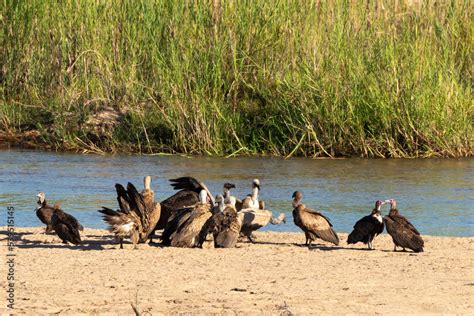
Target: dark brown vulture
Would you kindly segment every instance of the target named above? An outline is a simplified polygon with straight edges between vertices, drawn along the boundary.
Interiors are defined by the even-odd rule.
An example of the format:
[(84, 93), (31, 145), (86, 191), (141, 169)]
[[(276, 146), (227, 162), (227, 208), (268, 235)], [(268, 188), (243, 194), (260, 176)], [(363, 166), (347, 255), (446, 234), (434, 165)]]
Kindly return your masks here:
[(208, 219), (212, 217), (212, 212), (208, 200), (208, 193), (206, 190), (202, 190), (199, 196), (201, 200), (193, 206), (179, 210), (170, 219), (167, 226), (163, 232), (162, 237), (162, 241), (163, 245), (167, 245), (175, 247), (192, 248), (197, 246), (198, 240), (198, 236), (203, 228)]
[(423, 252), (424, 242), (419, 232), (404, 216), (400, 215), (396, 207), (396, 201), (393, 199), (391, 199), (384, 202), (389, 202), (391, 206), (390, 210), (389, 215), (384, 217), (384, 221), (386, 226), (387, 232), (391, 235), (394, 245), (394, 251), (397, 251), (397, 246), (403, 248), (404, 252), (406, 247), (416, 252)]
[(117, 199), (120, 209), (116, 211), (109, 208), (103, 207), (100, 211), (103, 215), (103, 220), (110, 225), (109, 229), (120, 242), (120, 249), (123, 249), (123, 238), (130, 238), (136, 250), (138, 242), (145, 242), (153, 230), (160, 217), (161, 210), (160, 203), (153, 203), (154, 193), (150, 188), (151, 178), (145, 177), (145, 190), (140, 194), (132, 183), (128, 183), (126, 190), (121, 184), (116, 184)]
[(202, 190), (206, 191), (207, 195), (207, 200), (214, 206), (214, 199), (205, 184), (191, 177), (180, 177), (182, 178), (170, 179), (172, 187), (176, 190), (181, 190), (172, 196), (161, 202), (161, 216), (154, 230), (164, 229), (168, 224), (170, 218), (175, 216), (178, 210), (191, 207), (199, 203), (199, 195)]
[(51, 220), (52, 222), (52, 226), (56, 233), (63, 243), (67, 244), (69, 242), (75, 245), (81, 244), (81, 239), (80, 235), (79, 230), (83, 230), (83, 226), (79, 224), (76, 218), (71, 215), (66, 213), (62, 210), (57, 202), (54, 207), (53, 215)]
[(347, 241), (348, 244), (354, 244), (358, 242), (363, 242), (364, 244), (368, 244), (368, 249), (374, 249), (372, 242), (375, 237), (383, 232), (384, 228), (383, 220), (381, 214), (380, 210), (381, 206), (386, 202), (379, 200), (377, 200), (375, 206), (370, 215), (364, 217), (355, 223), (353, 231), (349, 235)]
[(311, 246), (311, 242), (318, 238), (336, 245), (339, 245), (339, 239), (335, 231), (333, 230), (332, 225), (328, 218), (321, 213), (308, 208), (300, 202), (303, 196), (301, 192), (297, 191), (293, 193), (293, 213), (294, 223), (304, 231), (306, 238), (305, 244), (309, 247)]
[(52, 232), (53, 229), (51, 220), (54, 212), (54, 207), (50, 206), (47, 202), (45, 198), (45, 193), (43, 192), (39, 192), (37, 196), (38, 198), (37, 204), (39, 205), (36, 209), (36, 214), (42, 223), (46, 225), (45, 232), (46, 233)]
[[(213, 236), (215, 248), (232, 248), (236, 245), (240, 232), (242, 222), (235, 208), (235, 198), (230, 196), (229, 202), (222, 211), (219, 211), (209, 218), (203, 227), (199, 235), (197, 246), (201, 248), (204, 241), (205, 241), (208, 234), (212, 234)], [(220, 197), (219, 195), (215, 200), (219, 201)]]

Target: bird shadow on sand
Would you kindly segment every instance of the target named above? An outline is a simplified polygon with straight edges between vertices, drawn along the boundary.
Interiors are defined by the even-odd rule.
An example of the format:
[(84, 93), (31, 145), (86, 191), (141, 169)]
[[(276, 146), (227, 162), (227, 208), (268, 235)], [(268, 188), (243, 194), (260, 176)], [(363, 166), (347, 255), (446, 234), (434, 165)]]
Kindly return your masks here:
[(286, 246), (290, 246), (294, 244), (287, 242), (281, 242), (263, 241), (257, 241), (255, 240), (254, 242), (246, 241), (238, 242), (242, 244), (257, 245), (275, 245)]
[(416, 255), (421, 254), (410, 250), (404, 250), (406, 251), (400, 250), (395, 251), (392, 249), (393, 250), (384, 249), (380, 249), (379, 251), (387, 253), (398, 253), (403, 254)]
[[(96, 238), (101, 238), (98, 240), (90, 240), (86, 239), (82, 241), (81, 245), (64, 244), (59, 241), (51, 242), (47, 242), (40, 240), (18, 239), (15, 244), (15, 247), (21, 249), (41, 248), (48, 249), (60, 249), (83, 250), (106, 250), (115, 249), (109, 247), (105, 248), (104, 246), (117, 245), (117, 242), (112, 238), (103, 238), (104, 236), (96, 236)], [(82, 237), (83, 239), (89, 237), (93, 237), (90, 235)]]
[[(14, 231), (14, 237), (18, 237), (22, 238), (24, 236), (29, 235), (33, 235), (36, 233), (28, 232), (18, 232)], [(4, 235), (5, 237), (6, 238), (1, 238), (0, 241), (7, 240), (9, 232), (5, 230), (1, 230), (0, 233), (0, 235)]]
[(147, 242), (146, 244), (151, 247), (162, 248), (167, 248), (171, 246), (166, 246), (164, 245), (160, 242)]
[(312, 251), (315, 250), (327, 251), (342, 250), (346, 250), (365, 251), (373, 251), (367, 248), (358, 248), (339, 246), (331, 246), (319, 244), (314, 244), (309, 247), (305, 245), (303, 245), (301, 246), (308, 247), (308, 249)]

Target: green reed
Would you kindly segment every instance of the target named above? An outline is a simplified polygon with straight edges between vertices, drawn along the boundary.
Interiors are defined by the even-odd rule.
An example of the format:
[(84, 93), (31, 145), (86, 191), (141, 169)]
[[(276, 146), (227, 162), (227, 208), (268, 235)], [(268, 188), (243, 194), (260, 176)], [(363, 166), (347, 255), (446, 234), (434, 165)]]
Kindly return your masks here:
[[(472, 60), (472, 9), (469, 1), (383, 1), (148, 1), (5, 1), (1, 3), (0, 77), (2, 94), (0, 106), (0, 127), (8, 133), (19, 133), (33, 129), (40, 130), (41, 142), (59, 149), (109, 152), (130, 151), (146, 153), (165, 152), (218, 155), (263, 154), (282, 156), (330, 156), (397, 157), (470, 156), (473, 152), (473, 119), (471, 86)], [(123, 113), (117, 126), (99, 131), (87, 122), (105, 108)]]

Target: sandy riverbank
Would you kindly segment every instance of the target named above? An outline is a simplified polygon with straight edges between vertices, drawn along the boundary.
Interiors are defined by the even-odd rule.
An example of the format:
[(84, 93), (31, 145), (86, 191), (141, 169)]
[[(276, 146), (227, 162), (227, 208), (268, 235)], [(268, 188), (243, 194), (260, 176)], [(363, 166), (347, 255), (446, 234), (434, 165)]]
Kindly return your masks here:
[[(474, 307), (474, 237), (453, 238), (425, 236), (426, 251), (420, 254), (392, 252), (393, 246), (390, 237), (385, 234), (375, 240), (376, 251), (367, 251), (362, 244), (349, 247), (345, 244), (346, 234), (339, 234), (342, 241), (339, 247), (323, 246), (310, 250), (298, 245), (305, 241), (303, 233), (257, 233), (258, 241), (255, 245), (243, 241), (234, 249), (192, 249), (162, 248), (157, 245), (141, 244), (138, 250), (132, 250), (130, 244), (126, 244), (124, 250), (119, 250), (110, 235), (106, 230), (86, 229), (83, 233), (84, 245), (76, 247), (64, 246), (55, 235), (44, 235), (41, 228), (16, 228), (20, 239), (15, 250), (16, 256), (15, 312), (32, 314), (43, 313), (78, 313), (133, 314), (132, 303), (143, 314), (149, 312), (153, 314), (182, 312), (189, 313), (249, 314), (370, 313), (397, 314), (416, 313), (471, 313)], [(6, 287), (7, 267), (5, 263), (6, 243), (5, 227), (0, 227), (0, 242), (3, 263), (0, 267), (2, 287)], [(8, 313), (3, 302), (0, 307), (0, 314)]]

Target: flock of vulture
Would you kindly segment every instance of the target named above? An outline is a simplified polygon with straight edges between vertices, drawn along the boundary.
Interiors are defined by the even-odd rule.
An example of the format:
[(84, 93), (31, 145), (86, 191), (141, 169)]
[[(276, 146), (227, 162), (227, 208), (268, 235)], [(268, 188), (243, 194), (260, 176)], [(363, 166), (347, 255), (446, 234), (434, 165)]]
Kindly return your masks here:
[[(241, 200), (231, 195), (231, 189), (236, 186), (226, 182), (223, 187), (223, 193), (214, 197), (205, 184), (191, 177), (183, 177), (170, 180), (172, 187), (179, 192), (161, 202), (154, 202), (154, 192), (151, 188), (151, 176), (144, 177), (144, 190), (140, 193), (132, 183), (128, 183), (126, 188), (120, 184), (115, 185), (119, 210), (103, 207), (99, 211), (123, 249), (123, 239), (129, 238), (136, 249), (137, 243), (144, 243), (149, 239), (151, 243), (156, 230), (162, 230), (161, 241), (163, 245), (177, 247), (202, 247), (205, 242), (213, 243), (215, 248), (233, 248), (240, 238), (247, 238), (250, 242), (254, 242), (253, 232), (270, 223), (275, 225), (286, 221), (284, 213), (275, 218), (270, 211), (266, 210), (264, 202), (259, 200), (260, 182), (257, 178), (252, 181), (252, 193)], [(360, 242), (367, 244), (369, 249), (374, 249), (372, 243), (375, 237), (383, 232), (385, 225), (394, 242), (394, 252), (398, 247), (411, 249), (415, 252), (422, 252), (424, 245), (423, 240), (416, 228), (403, 216), (398, 212), (395, 199), (376, 201), (375, 207), (370, 214), (357, 221), (347, 240), (348, 245)], [(310, 248), (312, 242), (318, 239), (338, 245), (339, 239), (329, 219), (320, 212), (307, 208), (302, 202), (303, 194), (297, 190), (292, 197), (294, 223), (305, 233), (306, 245)], [(37, 194), (38, 200), (37, 216), (46, 225), (46, 232), (54, 231), (64, 243), (81, 244), (80, 232), (83, 228), (76, 218), (64, 212), (58, 203), (51, 207), (46, 201), (44, 192)], [(387, 203), (391, 205), (389, 214), (382, 218), (380, 208)]]

